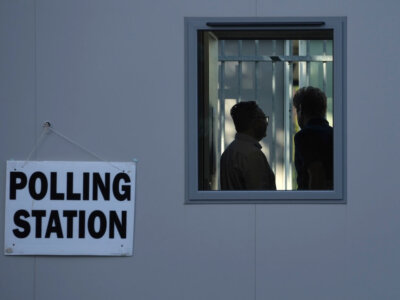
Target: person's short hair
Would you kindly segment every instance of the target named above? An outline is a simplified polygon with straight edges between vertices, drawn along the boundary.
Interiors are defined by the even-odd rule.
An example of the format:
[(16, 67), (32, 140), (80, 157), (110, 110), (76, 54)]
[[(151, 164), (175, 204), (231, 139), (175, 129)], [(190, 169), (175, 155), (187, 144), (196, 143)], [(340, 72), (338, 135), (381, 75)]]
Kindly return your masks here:
[(253, 120), (257, 113), (258, 108), (259, 108), (255, 101), (248, 101), (244, 102), (240, 102), (234, 105), (231, 109), (230, 113), (233, 119), (236, 131), (239, 133), (244, 131), (250, 128), (252, 121)]
[(327, 99), (325, 93), (319, 89), (311, 86), (307, 86), (309, 87), (304, 87), (299, 89), (296, 93), (293, 99), (293, 104), (297, 110), (298, 110), (301, 105), (301, 110), (302, 114), (310, 116), (326, 117), (325, 116), (327, 108)]

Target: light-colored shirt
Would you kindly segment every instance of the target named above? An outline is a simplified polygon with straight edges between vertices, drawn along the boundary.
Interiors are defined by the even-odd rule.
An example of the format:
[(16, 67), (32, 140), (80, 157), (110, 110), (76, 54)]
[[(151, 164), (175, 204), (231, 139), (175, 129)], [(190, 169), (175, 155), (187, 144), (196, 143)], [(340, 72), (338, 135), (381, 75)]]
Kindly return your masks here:
[(257, 140), (250, 136), (245, 134), (237, 133), (234, 140), (222, 154), (220, 162), (220, 181), (222, 190), (276, 190), (275, 180), (275, 176), (264, 154), (261, 150), (262, 147)]

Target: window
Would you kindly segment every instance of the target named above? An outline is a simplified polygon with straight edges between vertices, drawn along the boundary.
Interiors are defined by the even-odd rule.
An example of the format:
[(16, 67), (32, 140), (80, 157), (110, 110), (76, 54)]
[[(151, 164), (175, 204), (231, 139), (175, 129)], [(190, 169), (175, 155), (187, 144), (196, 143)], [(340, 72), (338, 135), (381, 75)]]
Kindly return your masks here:
[[(201, 203), (242, 202), (246, 203), (279, 202), (345, 203), (345, 196), (345, 88), (345, 18), (185, 18), (186, 50), (186, 166), (187, 177), (186, 188), (187, 203)], [(316, 87), (323, 91), (327, 99), (326, 119), (333, 128), (333, 187), (325, 190), (298, 190), (295, 162), (294, 136), (299, 130), (296, 111), (293, 107), (293, 97), (297, 89), (308, 86)], [(255, 101), (269, 118), (267, 136), (258, 142), (275, 176), (276, 190), (221, 190), (220, 167), (221, 155), (235, 138), (236, 130), (230, 112), (233, 105), (246, 101)]]

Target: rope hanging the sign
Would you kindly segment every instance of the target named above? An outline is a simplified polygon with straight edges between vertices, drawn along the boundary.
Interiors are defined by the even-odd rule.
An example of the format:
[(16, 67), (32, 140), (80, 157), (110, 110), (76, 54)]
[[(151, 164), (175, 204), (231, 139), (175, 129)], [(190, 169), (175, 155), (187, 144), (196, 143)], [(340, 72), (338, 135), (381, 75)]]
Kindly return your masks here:
[(35, 142), (35, 144), (33, 148), (27, 157), (22, 167), (24, 167), (30, 159), (33, 154), (36, 150), (41, 142), (47, 130), (50, 126), (50, 124), (49, 122), (45, 122), (43, 125), (43, 129), (40, 136), (39, 137)]
[[(118, 167), (101, 157), (92, 151), (91, 151), (77, 142), (66, 136), (52, 127), (51, 122), (47, 121), (42, 124), (43, 129), (41, 134), (38, 139), (37, 139), (33, 148), (26, 159), (22, 167), (23, 167), (29, 162), (31, 157), (41, 143), (43, 139), (43, 138), (48, 131), (49, 130), (57, 135), (63, 139), (83, 150), (94, 157), (99, 160), (107, 163), (121, 171), (125, 171)], [(135, 162), (138, 160), (134, 160)]]

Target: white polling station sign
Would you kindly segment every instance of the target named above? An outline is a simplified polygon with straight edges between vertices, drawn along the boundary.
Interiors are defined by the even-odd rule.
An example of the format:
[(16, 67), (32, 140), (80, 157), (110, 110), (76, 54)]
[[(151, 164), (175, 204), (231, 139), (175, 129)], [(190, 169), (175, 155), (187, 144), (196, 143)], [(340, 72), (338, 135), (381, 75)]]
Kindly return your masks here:
[(7, 161), (6, 187), (5, 232), (5, 255), (95, 255), (128, 256), (133, 254), (136, 162), (92, 162), (40, 161)]

